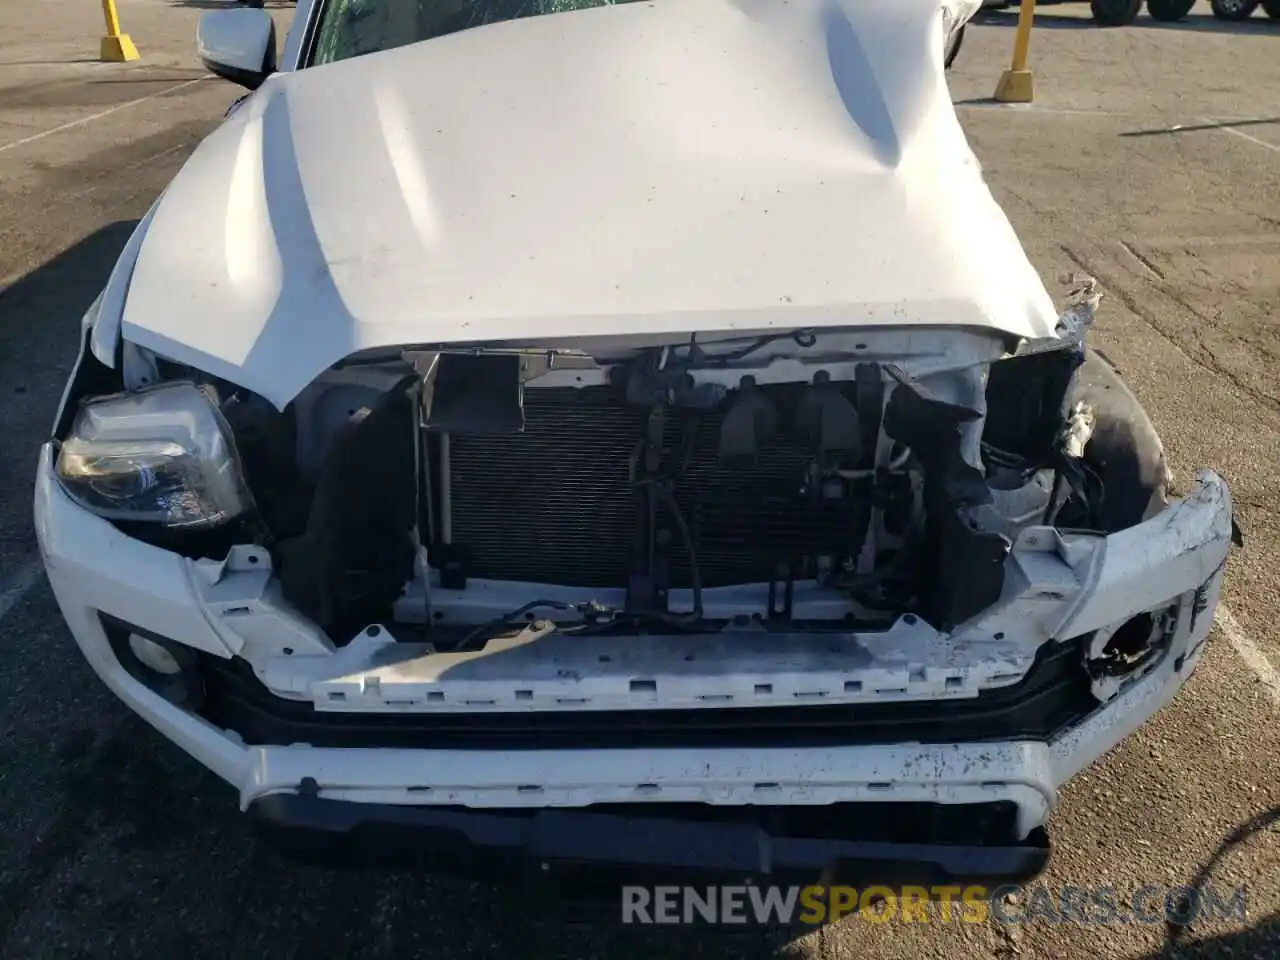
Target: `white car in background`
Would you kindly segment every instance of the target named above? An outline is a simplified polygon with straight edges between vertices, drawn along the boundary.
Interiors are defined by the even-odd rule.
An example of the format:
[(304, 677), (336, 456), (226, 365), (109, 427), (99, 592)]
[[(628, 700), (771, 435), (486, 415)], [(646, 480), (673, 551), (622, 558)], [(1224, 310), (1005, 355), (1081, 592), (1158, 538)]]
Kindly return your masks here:
[(40, 462), (34, 510), (48, 576), (70, 629), (92, 667), (132, 710), (234, 787), (266, 838), (295, 853), (422, 857), (448, 867), (526, 855), (545, 879), (587, 862), (633, 877), (648, 866), (744, 876), (988, 883), (1029, 878), (1049, 855), (1045, 825), (1062, 785), (1168, 703), (1200, 660), (1234, 530), (1227, 484), (1204, 470), (1173, 499), (1160, 441), (1130, 392), (1084, 341), (1099, 298), (1087, 280), (1057, 309), (987, 187), (950, 102), (943, 69), (946, 38), (977, 6), (926, 0), (665, 0), (640, 3), (303, 0), (278, 62), (271, 18), (251, 8), (206, 13), (198, 41), (208, 67), (255, 90), (198, 148), (138, 227), (83, 325), (83, 348)]

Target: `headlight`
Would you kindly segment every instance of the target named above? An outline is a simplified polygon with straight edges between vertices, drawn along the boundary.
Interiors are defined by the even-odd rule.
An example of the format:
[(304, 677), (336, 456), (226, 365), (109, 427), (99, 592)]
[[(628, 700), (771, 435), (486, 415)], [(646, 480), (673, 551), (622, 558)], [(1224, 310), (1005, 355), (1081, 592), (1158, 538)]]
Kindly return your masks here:
[(62, 442), (57, 461), (57, 475), (68, 494), (86, 508), (106, 518), (153, 522), (170, 526), (197, 529), (214, 527), (245, 513), (251, 502), (231, 433), (208, 392), (189, 382), (163, 384), (137, 393), (106, 396), (82, 404), (68, 437)]

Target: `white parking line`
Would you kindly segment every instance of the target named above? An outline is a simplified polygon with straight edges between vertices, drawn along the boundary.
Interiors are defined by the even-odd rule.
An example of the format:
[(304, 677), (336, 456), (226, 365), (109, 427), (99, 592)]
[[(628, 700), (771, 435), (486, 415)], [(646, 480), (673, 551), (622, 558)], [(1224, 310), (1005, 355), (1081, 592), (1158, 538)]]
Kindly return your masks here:
[(1232, 134), (1247, 141), (1270, 150), (1270, 151), (1280, 153), (1280, 145), (1275, 144), (1253, 136), (1231, 126), (1223, 126), (1219, 128), (1224, 132)]
[(51, 135), (83, 125), (108, 116), (131, 107), (156, 99), (170, 93), (191, 86), (208, 78), (201, 77), (183, 82), (146, 96), (114, 106), (103, 111), (58, 126), (0, 146), (0, 153), (40, 140)]
[(1054, 116), (1073, 116), (1102, 117), (1124, 119), (1137, 119), (1140, 115), (1130, 113), (1096, 110), (1045, 107), (1034, 104), (1007, 103), (984, 99), (952, 101), (956, 109), (997, 111), (1006, 112), (1024, 112)]
[(1259, 679), (1265, 692), (1269, 695), (1276, 705), (1280, 707), (1280, 674), (1262, 651), (1248, 636), (1225, 604), (1220, 604), (1215, 616), (1215, 621), (1224, 636), (1245, 663)]
[(40, 557), (38, 556), (24, 562), (0, 589), (0, 623), (6, 616), (41, 578), (43, 567)]

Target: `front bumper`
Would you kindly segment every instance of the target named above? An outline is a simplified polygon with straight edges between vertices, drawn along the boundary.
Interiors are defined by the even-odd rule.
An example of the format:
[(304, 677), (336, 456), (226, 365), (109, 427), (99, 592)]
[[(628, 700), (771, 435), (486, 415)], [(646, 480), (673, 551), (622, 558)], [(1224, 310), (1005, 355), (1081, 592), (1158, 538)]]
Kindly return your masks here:
[[(637, 834), (584, 808), (605, 805), (695, 805), (699, 808), (828, 808), (835, 804), (922, 804), (934, 808), (1008, 803), (1014, 812), (1006, 841), (967, 848), (953, 837), (934, 851), (880, 846), (845, 851), (853, 860), (916, 863), (924, 870), (997, 877), (1036, 868), (1036, 840), (1063, 783), (1111, 749), (1172, 699), (1198, 661), (1217, 602), (1232, 531), (1230, 497), (1221, 479), (1206, 472), (1190, 496), (1140, 526), (1107, 538), (1105, 554), (1091, 568), (1095, 580), (1065, 621), (1084, 630), (1120, 620), (1140, 608), (1130, 604), (1181, 597), (1181, 615), (1163, 656), (1079, 722), (1047, 739), (1016, 737), (975, 742), (895, 742), (777, 746), (744, 745), (525, 749), (496, 754), (493, 750), (255, 744), (173, 705), (130, 675), (115, 656), (102, 623), (103, 613), (220, 658), (238, 652), (202, 602), (191, 562), (133, 539), (69, 501), (54, 479), (49, 448), (42, 453), (36, 492), (37, 531), (50, 583), (75, 640), (99, 676), (132, 710), (239, 791), (241, 802), (278, 835), (304, 833), (348, 841), (375, 827), (398, 826), (422, 836), (450, 834), (479, 849), (498, 848), (550, 859), (558, 836), (572, 855), (574, 837), (616, 835), (637, 850), (689, 849), (686, 828), (664, 819), (660, 830), (643, 817)], [(804, 871), (813, 868), (785, 833), (770, 834), (730, 816), (699, 828), (749, 852), (742, 863), (769, 872), (794, 860)], [(489, 835), (516, 839), (510, 843), (488, 842)], [(556, 818), (528, 813), (556, 809)]]
[[(788, 808), (781, 817), (762, 817), (744, 808), (715, 812), (625, 806), (602, 810), (469, 810), (441, 807), (355, 803), (297, 794), (274, 794), (253, 800), (248, 809), (258, 835), (287, 856), (311, 864), (409, 867), (507, 881), (518, 878), (535, 889), (549, 887), (561, 898), (580, 900), (612, 899), (620, 885), (750, 881), (802, 886), (817, 882), (852, 885), (997, 887), (1026, 881), (1042, 871), (1050, 855), (1047, 833), (1040, 827), (1020, 842), (993, 838), (1007, 831), (1017, 810), (1008, 801), (952, 808), (947, 818), (925, 805), (836, 805), (818, 831), (802, 809)], [(920, 840), (892, 839), (905, 818), (912, 818)], [(901, 807), (894, 817), (885, 817), (885, 808)]]

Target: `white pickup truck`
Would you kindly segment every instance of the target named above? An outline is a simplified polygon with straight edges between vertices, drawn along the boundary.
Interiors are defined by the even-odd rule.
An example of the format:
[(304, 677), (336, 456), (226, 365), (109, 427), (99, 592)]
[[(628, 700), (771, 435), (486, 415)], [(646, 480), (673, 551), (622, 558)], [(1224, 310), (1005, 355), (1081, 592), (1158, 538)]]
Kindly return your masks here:
[(1223, 478), (1203, 470), (1175, 498), (1153, 426), (1112, 368), (1085, 346), (1099, 296), (1087, 279), (1056, 307), (983, 179), (947, 93), (943, 48), (961, 5), (931, 0), (444, 1), (302, 0), (281, 55), (265, 11), (233, 8), (205, 13), (198, 40), (207, 66), (254, 91), (198, 148), (139, 225), (83, 325), (81, 352), (37, 471), (35, 520), (49, 581), (75, 640), (102, 681), (155, 728), (230, 784), (267, 838), (296, 855), (395, 858), (466, 869), (523, 858), (543, 880), (592, 865), (630, 878), (650, 868), (771, 879), (989, 884), (1034, 876), (1049, 856), (1045, 826), (1063, 785), (1170, 701), (1202, 658), (1233, 537), (1231, 499)]

